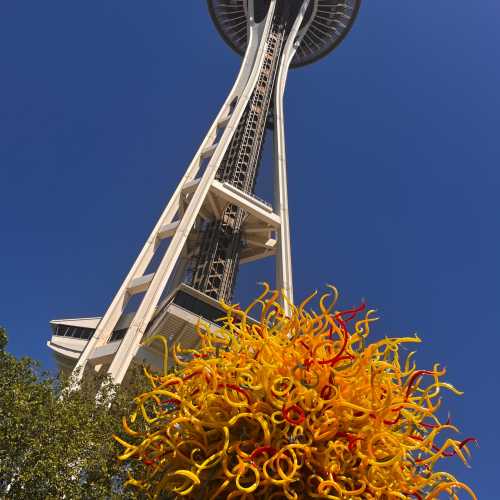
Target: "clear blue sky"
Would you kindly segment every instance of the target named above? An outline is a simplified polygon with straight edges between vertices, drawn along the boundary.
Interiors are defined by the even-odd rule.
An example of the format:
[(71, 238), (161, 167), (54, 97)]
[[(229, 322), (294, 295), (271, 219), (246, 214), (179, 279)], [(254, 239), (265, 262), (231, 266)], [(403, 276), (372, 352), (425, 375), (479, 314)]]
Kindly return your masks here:
[[(418, 361), (425, 368), (440, 360), (448, 369), (448, 379), (467, 393), (462, 399), (451, 395), (445, 403), (466, 435), (478, 436), (482, 447), (474, 452), (471, 470), (464, 470), (454, 458), (449, 466), (474, 487), (482, 500), (498, 498), (499, 436), (499, 305), (500, 67), (498, 63), (500, 1), (436, 0), (428, 3), (402, 0), (365, 0), (353, 32), (336, 52), (313, 66), (291, 72), (286, 102), (292, 235), (296, 294), (298, 298), (331, 281), (341, 289), (346, 307), (365, 298), (382, 316), (376, 336), (419, 333), (426, 342), (419, 348)], [(0, 262), (0, 322), (10, 330), (12, 353), (40, 358), (48, 368), (53, 365), (45, 343), (49, 335), (48, 321), (53, 318), (102, 314), (223, 101), (238, 68), (239, 58), (224, 45), (210, 22), (204, 0), (84, 0), (14, 0), (0, 4), (0, 183), (2, 190)], [(257, 292), (256, 282), (269, 277), (270, 262), (243, 270), (237, 297), (244, 300)], [(268, 177), (264, 169), (260, 185), (265, 196)]]

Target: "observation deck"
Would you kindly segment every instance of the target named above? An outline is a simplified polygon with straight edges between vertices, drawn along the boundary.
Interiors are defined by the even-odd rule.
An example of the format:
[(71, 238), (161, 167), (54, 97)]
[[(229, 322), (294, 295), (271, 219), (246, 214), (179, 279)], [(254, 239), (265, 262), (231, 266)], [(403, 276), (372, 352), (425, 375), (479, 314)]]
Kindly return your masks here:
[[(304, 35), (291, 64), (292, 67), (300, 67), (314, 62), (327, 55), (341, 43), (350, 30), (356, 18), (362, 0), (310, 0), (309, 5), (299, 35)], [(210, 14), (217, 29), (222, 37), (231, 48), (241, 55), (244, 54), (247, 44), (247, 8), (248, 0), (207, 0)], [(255, 0), (255, 14), (257, 22), (259, 16), (263, 17), (269, 4), (269, 0)], [(288, 4), (283, 10), (287, 10), (291, 15), (296, 12), (302, 2), (298, 0), (283, 0), (283, 5)]]

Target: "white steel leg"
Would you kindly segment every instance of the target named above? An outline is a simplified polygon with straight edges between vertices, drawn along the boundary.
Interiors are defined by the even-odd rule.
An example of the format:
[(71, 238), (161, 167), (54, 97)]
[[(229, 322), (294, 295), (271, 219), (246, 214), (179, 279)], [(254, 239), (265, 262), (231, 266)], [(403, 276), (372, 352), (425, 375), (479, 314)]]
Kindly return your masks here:
[[(290, 64), (299, 44), (297, 37), (298, 32), (310, 0), (304, 0), (299, 14), (288, 37), (284, 50), (276, 82), (274, 113), (274, 128), (275, 182), (275, 210), (281, 218), (281, 224), (279, 228), (278, 243), (276, 258), (276, 288), (284, 291), (289, 300), (293, 303), (293, 288), (290, 231), (288, 202), (287, 183), (286, 155), (283, 100), (287, 76)], [(283, 301), (283, 306), (287, 314), (291, 313), (287, 302)]]

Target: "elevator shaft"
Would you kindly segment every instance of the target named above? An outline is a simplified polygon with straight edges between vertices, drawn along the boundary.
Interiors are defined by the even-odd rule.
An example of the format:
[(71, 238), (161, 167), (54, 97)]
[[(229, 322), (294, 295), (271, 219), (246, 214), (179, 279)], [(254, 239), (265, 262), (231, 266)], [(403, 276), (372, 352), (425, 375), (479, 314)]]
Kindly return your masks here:
[[(228, 183), (247, 194), (253, 194), (262, 152), (268, 116), (285, 35), (282, 23), (274, 22), (266, 41), (265, 54), (256, 85), (219, 168), (216, 175), (217, 180)], [(232, 204), (227, 204), (220, 219), (205, 222), (201, 229), (197, 253), (192, 262), (192, 273), (191, 286), (216, 300), (231, 301), (243, 243), (242, 228), (246, 213), (240, 208)]]

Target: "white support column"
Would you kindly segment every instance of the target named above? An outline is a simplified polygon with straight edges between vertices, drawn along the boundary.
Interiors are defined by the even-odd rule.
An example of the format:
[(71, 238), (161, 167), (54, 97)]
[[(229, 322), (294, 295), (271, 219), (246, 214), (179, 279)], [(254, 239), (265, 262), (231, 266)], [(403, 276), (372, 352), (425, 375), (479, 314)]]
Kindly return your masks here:
[(108, 371), (115, 383), (121, 383), (138, 349), (144, 333), (153, 315), (157, 305), (201, 209), (214, 180), (219, 166), (255, 86), (262, 66), (266, 46), (265, 41), (271, 27), (276, 0), (272, 0), (268, 13), (264, 21), (257, 25), (252, 26), (250, 32), (250, 41), (257, 36), (259, 40), (258, 44), (252, 46), (256, 54), (247, 52), (246, 58), (251, 59), (253, 63), (248, 80), (226, 128), (190, 201), (168, 248), (163, 257), (159, 266), (118, 350), (115, 355)]
[(258, 25), (253, 20), (253, 0), (249, 0), (250, 18), (248, 22), (249, 39), (247, 49), (236, 81), (219, 113), (213, 123), (184, 175), (129, 272), (77, 362), (74, 371), (80, 380), (89, 358), (94, 350), (108, 341), (130, 298), (131, 286), (141, 278), (155, 255), (159, 242), (165, 235), (165, 228), (170, 228), (179, 212), (181, 195), (185, 184), (195, 179), (200, 169), (202, 156), (214, 144), (218, 128), (225, 125), (224, 132), (212, 155), (208, 166), (185, 212), (172, 233), (172, 240), (158, 268), (148, 286), (146, 293), (131, 325), (109, 369), (110, 374), (117, 383), (121, 382), (150, 319), (183, 249), (188, 236), (203, 204), (204, 200), (254, 87), (263, 58), (263, 40), (269, 31), (276, 0), (271, 0), (268, 16)]
[[(310, 0), (304, 0), (299, 14), (291, 30), (285, 45), (276, 82), (274, 102), (274, 145), (275, 167), (275, 191), (274, 198), (275, 210), (281, 220), (281, 224), (278, 230), (278, 244), (276, 256), (276, 289), (283, 289), (289, 300), (293, 303), (293, 288), (290, 231), (288, 202), (286, 156), (283, 99), (288, 72), (290, 64), (300, 43), (297, 36)], [(282, 304), (286, 313), (290, 313), (288, 303), (284, 300)]]

